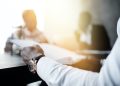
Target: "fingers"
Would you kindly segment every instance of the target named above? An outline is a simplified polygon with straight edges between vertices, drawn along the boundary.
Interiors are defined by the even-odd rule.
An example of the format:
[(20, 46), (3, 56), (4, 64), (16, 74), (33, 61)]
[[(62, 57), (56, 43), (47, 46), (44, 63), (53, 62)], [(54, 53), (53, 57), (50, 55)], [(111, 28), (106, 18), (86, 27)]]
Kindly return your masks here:
[(22, 53), (22, 54), (26, 54), (29, 55), (41, 53), (44, 54), (44, 52), (42, 48), (38, 45), (36, 45), (32, 46), (23, 48)]
[(25, 61), (27, 60), (30, 60), (34, 58), (35, 57), (39, 56), (40, 55), (44, 55), (44, 51), (42, 49), (39, 45), (36, 45), (32, 46), (23, 48), (23, 50), (21, 50), (21, 58), (22, 56)]
[[(24, 62), (29, 66), (29, 70), (33, 73), (35, 73), (36, 69), (36, 60), (37, 59), (40, 59), (36, 57), (40, 56), (38, 55), (43, 55), (44, 53), (44, 52), (40, 46), (38, 45), (33, 45), (35, 46), (26, 47), (21, 50), (21, 57), (22, 57)], [(36, 58), (36, 59), (35, 59), (35, 58)]]

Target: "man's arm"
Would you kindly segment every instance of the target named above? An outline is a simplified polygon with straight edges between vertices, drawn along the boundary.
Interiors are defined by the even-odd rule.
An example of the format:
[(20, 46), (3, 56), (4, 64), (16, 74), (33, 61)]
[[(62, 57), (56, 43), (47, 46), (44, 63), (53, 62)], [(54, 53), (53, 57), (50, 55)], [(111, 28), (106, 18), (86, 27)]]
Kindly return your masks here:
[(97, 86), (98, 74), (93, 72), (82, 70), (75, 68), (74, 68), (70, 66), (63, 65), (57, 62), (46, 57), (41, 58), (38, 62), (37, 67), (37, 72), (40, 77), (49, 85), (47, 86)]
[(107, 58), (99, 74), (93, 72), (82, 70), (75, 68), (69, 66), (63, 65), (50, 59), (46, 57), (41, 58), (38, 62), (37, 67), (37, 72), (40, 77), (50, 86), (119, 86), (120, 84), (120, 57), (119, 59), (120, 55), (120, 39), (117, 39), (117, 40), (110, 54)]
[[(63, 65), (51, 59), (44, 56), (44, 52), (40, 46), (36, 45), (32, 46), (26, 47), (21, 51), (21, 56), (23, 57), (23, 61), (32, 68), (33, 71), (31, 71), (31, 69), (29, 70), (34, 73), (35, 73), (34, 71), (36, 71), (41, 78), (50, 86), (97, 86), (96, 83), (97, 85), (98, 74), (93, 72), (82, 70), (76, 68), (70, 67), (72, 66)], [(37, 59), (35, 58), (40, 57)], [(41, 56), (42, 54), (42, 58)]]
[[(120, 68), (119, 70), (120, 62), (120, 57), (119, 59), (120, 53), (119, 54), (120, 49), (119, 45), (120, 43), (120, 39), (118, 40), (117, 40), (115, 45), (111, 52), (111, 53), (106, 60), (106, 61), (103, 66), (99, 74), (97, 73), (92, 72), (78, 69), (70, 66), (63, 65), (49, 58), (45, 57), (45, 56), (37, 60), (37, 62), (34, 60), (33, 59), (39, 55), (44, 55), (44, 54), (43, 50), (41, 53), (41, 49), (40, 46), (33, 46), (24, 48), (21, 52), (21, 55), (25, 61), (25, 58), (28, 62), (27, 64), (30, 65), (29, 62), (30, 61), (32, 60), (35, 62), (35, 66), (34, 66), (35, 71), (37, 70), (38, 75), (50, 86), (119, 86), (120, 84)], [(37, 68), (36, 65), (36, 63), (37, 64)], [(32, 65), (31, 66), (32, 68)]]

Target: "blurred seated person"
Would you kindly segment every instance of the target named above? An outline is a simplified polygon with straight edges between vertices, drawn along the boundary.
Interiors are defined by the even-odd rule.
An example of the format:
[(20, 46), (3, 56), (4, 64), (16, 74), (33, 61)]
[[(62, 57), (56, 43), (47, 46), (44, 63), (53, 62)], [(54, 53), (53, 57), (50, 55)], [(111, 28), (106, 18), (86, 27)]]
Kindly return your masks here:
[(47, 39), (46, 38), (43, 33), (38, 30), (37, 27), (37, 21), (36, 16), (33, 10), (25, 10), (23, 13), (23, 18), (25, 25), (26, 26), (19, 26), (17, 31), (12, 34), (8, 39), (6, 43), (5, 49), (5, 53), (6, 52), (12, 51), (12, 44), (8, 41), (11, 39), (28, 39), (33, 40), (40, 43), (48, 43)]
[(109, 50), (111, 49), (108, 35), (105, 28), (103, 27), (105, 26), (99, 25), (95, 25), (91, 23), (92, 21), (92, 17), (90, 13), (88, 12), (82, 12), (80, 15), (79, 24), (79, 28), (80, 29), (76, 30), (75, 35), (79, 44), (79, 45), (80, 50)]
[[(101, 58), (104, 59), (107, 57), (107, 54), (103, 55), (86, 53), (82, 53), (79, 51), (86, 50), (95, 50), (106, 51), (111, 49), (111, 48), (108, 35), (106, 30), (104, 26), (102, 25), (98, 25), (92, 24), (92, 17), (90, 13), (88, 12), (82, 12), (80, 15), (79, 24), (79, 28), (80, 29), (76, 30), (75, 35), (77, 40), (79, 44), (79, 48), (78, 53), (84, 55), (86, 55), (88, 58), (73, 64), (72, 66), (83, 69), (87, 70), (91, 70), (97, 72), (99, 72), (101, 67)], [(96, 57), (100, 57), (98, 58), (96, 58)], [(93, 57), (94, 57), (95, 57), (94, 59)]]

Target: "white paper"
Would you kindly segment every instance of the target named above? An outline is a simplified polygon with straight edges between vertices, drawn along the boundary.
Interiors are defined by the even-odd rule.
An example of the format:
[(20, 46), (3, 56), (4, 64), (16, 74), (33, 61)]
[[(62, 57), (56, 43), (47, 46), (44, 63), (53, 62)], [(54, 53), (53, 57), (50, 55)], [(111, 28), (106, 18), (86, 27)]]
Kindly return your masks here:
[(30, 40), (23, 40), (13, 39), (15, 40), (10, 40), (11, 42), (20, 47), (21, 47), (21, 49), (25, 47), (32, 46), (32, 45), (36, 45), (37, 44), (38, 45), (44, 50), (45, 56), (51, 58), (64, 64), (71, 64), (76, 62), (80, 60), (85, 58), (85, 56), (79, 55), (75, 53), (60, 47), (54, 45), (43, 43), (38, 43), (34, 41)]

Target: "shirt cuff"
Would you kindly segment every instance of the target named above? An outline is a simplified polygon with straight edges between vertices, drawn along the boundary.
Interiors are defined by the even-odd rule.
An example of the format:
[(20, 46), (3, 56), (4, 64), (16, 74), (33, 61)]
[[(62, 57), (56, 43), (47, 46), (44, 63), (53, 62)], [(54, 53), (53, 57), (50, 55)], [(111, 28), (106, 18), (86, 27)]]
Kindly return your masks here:
[(37, 64), (37, 73), (43, 80), (48, 81), (50, 78), (50, 74), (52, 70), (56, 65), (60, 64), (61, 66), (61, 64), (55, 61), (50, 59), (51, 58), (44, 57), (40, 58), (40, 59)]

